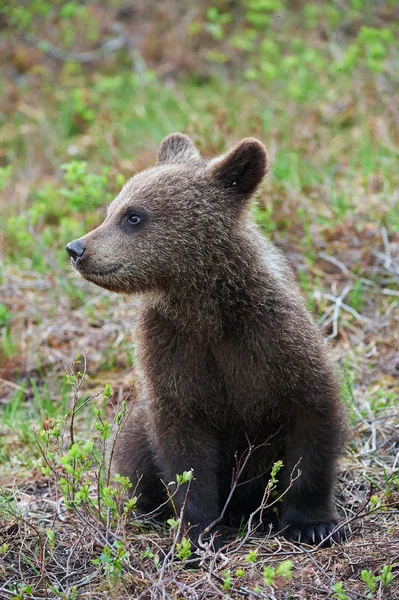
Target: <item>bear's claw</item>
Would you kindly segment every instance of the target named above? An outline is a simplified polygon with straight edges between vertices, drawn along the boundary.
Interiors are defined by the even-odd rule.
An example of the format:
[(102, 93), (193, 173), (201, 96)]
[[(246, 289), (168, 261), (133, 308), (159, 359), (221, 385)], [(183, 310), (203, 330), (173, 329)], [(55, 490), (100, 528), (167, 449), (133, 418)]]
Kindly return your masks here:
[[(280, 532), (288, 541), (307, 544), (310, 545), (318, 545), (322, 543), (323, 547), (331, 546), (333, 542), (338, 543), (347, 540), (347, 531), (344, 526), (338, 527), (336, 522), (323, 522), (319, 523), (294, 523), (287, 526)], [(330, 534), (334, 531), (333, 535)]]

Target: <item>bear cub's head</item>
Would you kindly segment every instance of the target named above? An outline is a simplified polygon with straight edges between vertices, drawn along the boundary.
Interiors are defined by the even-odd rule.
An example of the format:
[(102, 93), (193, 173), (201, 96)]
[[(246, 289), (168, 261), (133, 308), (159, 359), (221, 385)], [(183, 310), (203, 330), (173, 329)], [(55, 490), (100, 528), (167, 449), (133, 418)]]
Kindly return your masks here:
[(66, 248), (74, 268), (86, 279), (104, 288), (121, 293), (134, 293), (155, 290), (166, 290), (183, 284), (202, 272), (211, 272), (221, 252), (230, 252), (229, 242), (246, 217), (248, 201), (259, 185), (267, 171), (267, 153), (262, 143), (252, 138), (244, 139), (223, 156), (209, 160), (203, 160), (190, 138), (178, 132), (165, 137), (158, 151), (156, 166), (138, 174), (128, 181), (110, 206), (105, 220), (99, 227), (77, 240), (70, 242)]

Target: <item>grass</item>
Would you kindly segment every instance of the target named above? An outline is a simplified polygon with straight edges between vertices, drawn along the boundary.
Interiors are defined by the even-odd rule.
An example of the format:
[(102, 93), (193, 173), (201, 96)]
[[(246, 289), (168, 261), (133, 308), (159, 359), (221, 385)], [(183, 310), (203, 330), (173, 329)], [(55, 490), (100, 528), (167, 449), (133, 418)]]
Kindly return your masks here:
[[(0, 38), (1, 95), (0, 138), (0, 504), (0, 598), (328, 598), (398, 598), (399, 504), (398, 417), (399, 305), (398, 103), (397, 2), (298, 2), (296, 8), (280, 2), (211, 3), (188, 3), (184, 11), (171, 2), (165, 14), (160, 3), (148, 2), (139, 19), (119, 15), (120, 3), (91, 3), (80, 8), (67, 1), (68, 15), (42, 1), (34, 8), (9, 1), (2, 10), (6, 23)], [(286, 254), (296, 273), (309, 307), (330, 340), (331, 351), (344, 377), (343, 394), (350, 419), (351, 437), (340, 466), (337, 499), (341, 517), (349, 521), (352, 537), (341, 546), (315, 550), (243, 529), (237, 536), (230, 531), (223, 557), (211, 558), (204, 570), (191, 571), (187, 548), (178, 545), (179, 515), (163, 528), (139, 525), (124, 509), (124, 481), (107, 482), (104, 456), (111, 424), (117, 429), (123, 399), (128, 409), (134, 395), (134, 358), (130, 338), (131, 300), (102, 291), (72, 276), (64, 245), (102, 221), (105, 208), (128, 177), (153, 163), (157, 146), (165, 135), (178, 129), (191, 135), (204, 155), (220, 153), (242, 137), (256, 135), (268, 145), (272, 166), (253, 211), (258, 224)], [(68, 52), (97, 49), (116, 27), (138, 44), (81, 64), (68, 60)], [(48, 42), (40, 51), (27, 43), (32, 38)], [(76, 354), (85, 357), (84, 378), (78, 373), (84, 363), (74, 366)], [(60, 48), (63, 60), (51, 58), (52, 48)]]

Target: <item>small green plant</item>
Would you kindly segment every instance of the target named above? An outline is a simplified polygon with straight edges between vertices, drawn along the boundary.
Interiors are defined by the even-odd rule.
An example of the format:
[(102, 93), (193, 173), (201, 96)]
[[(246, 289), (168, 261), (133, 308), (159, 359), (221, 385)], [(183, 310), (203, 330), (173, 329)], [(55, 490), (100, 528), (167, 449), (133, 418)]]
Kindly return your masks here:
[(221, 588), (222, 586), (222, 590), (227, 591), (229, 591), (231, 588), (232, 579), (231, 572), (230, 570), (225, 570), (223, 573), (222, 578), (223, 582)]
[(54, 549), (55, 545), (55, 534), (53, 530), (51, 529), (46, 529), (46, 535), (51, 549)]
[(179, 527), (180, 520), (178, 519), (169, 518), (168, 520), (167, 518), (167, 523), (170, 527), (172, 529), (177, 529), (178, 525)]
[[(44, 463), (42, 467), (43, 474), (54, 479), (64, 498), (65, 506), (70, 510), (80, 510), (87, 511), (91, 518), (96, 517), (103, 525), (110, 522), (111, 517), (115, 523), (120, 521), (126, 523), (131, 519), (131, 515), (136, 506), (137, 497), (125, 498), (131, 487), (129, 478), (116, 474), (110, 480), (110, 471), (105, 462), (106, 444), (111, 439), (112, 425), (104, 416), (101, 410), (95, 407), (93, 411), (95, 416), (94, 429), (97, 433), (92, 440), (75, 440), (74, 425), (76, 416), (94, 397), (90, 397), (80, 403), (78, 396), (85, 374), (79, 371), (82, 358), (78, 356), (71, 368), (66, 374), (66, 380), (71, 387), (73, 400), (70, 414), (55, 420), (51, 426), (36, 432), (36, 441)], [(128, 412), (125, 401), (114, 418), (114, 427), (121, 428), (126, 420)], [(67, 429), (70, 433), (70, 447), (65, 451), (63, 447), (64, 436)], [(112, 390), (108, 384), (104, 389), (105, 399), (109, 398)], [(97, 492), (93, 495), (93, 482)], [(60, 477), (60, 466), (63, 472)]]
[(3, 543), (0, 547), (0, 556), (5, 555), (7, 552), (9, 548), (9, 545), (7, 543)]
[(252, 564), (256, 563), (257, 559), (257, 552), (255, 551), (250, 551), (245, 557), (245, 561)]
[(292, 577), (292, 570), (293, 564), (291, 560), (285, 560), (287, 561), (283, 561), (277, 568), (276, 571), (276, 575), (279, 577), (284, 577), (287, 579), (291, 579)]
[(371, 571), (367, 570), (362, 570), (361, 573), (361, 578), (365, 583), (369, 591), (368, 597), (372, 598), (373, 597), (377, 587), (377, 578)]
[(278, 482), (278, 480), (277, 475), (282, 468), (283, 466), (283, 460), (279, 460), (274, 463), (270, 474), (269, 483), (271, 486), (275, 486)]
[(192, 480), (193, 476), (193, 475), (192, 471), (185, 471), (181, 474), (177, 474), (176, 477), (177, 484), (180, 485), (187, 483)]
[(27, 600), (25, 599), (33, 594), (33, 589), (31, 586), (22, 584), (18, 584), (17, 588), (13, 588), (15, 589), (11, 591), (14, 595), (11, 600)]
[(98, 558), (93, 560), (93, 563), (100, 567), (103, 571), (105, 576), (109, 579), (112, 585), (119, 583), (123, 567), (128, 566), (130, 553), (126, 550), (122, 541), (115, 541), (112, 547), (108, 546), (104, 546), (101, 556)]
[(191, 543), (189, 539), (185, 537), (184, 536), (180, 543), (179, 541), (176, 546), (177, 550), (176, 555), (181, 561), (188, 560), (190, 557), (192, 553), (191, 548)]
[(388, 587), (393, 580), (393, 577), (392, 572), (393, 566), (391, 565), (384, 565), (381, 571), (380, 578), (381, 583), (383, 588), (384, 588)]
[(274, 586), (276, 579), (280, 577), (289, 580), (292, 578), (292, 570), (293, 564), (291, 560), (286, 560), (281, 563), (276, 569), (270, 566), (266, 566), (263, 571), (263, 578), (265, 586)]
[(267, 586), (271, 586), (274, 584), (275, 578), (275, 569), (269, 566), (264, 568), (263, 575), (263, 580), (265, 585)]
[(382, 588), (387, 588), (393, 580), (392, 569), (392, 565), (384, 565), (381, 570), (380, 575), (374, 575), (371, 571), (366, 569), (361, 571), (361, 578), (366, 585), (368, 591), (367, 594), (367, 598), (374, 598), (377, 591), (378, 584), (380, 584)]
[(333, 596), (334, 600), (349, 600), (349, 598), (347, 594), (343, 588), (343, 586), (342, 582), (338, 582), (332, 586), (332, 590), (335, 592)]
[(154, 558), (154, 554), (150, 548), (148, 548), (142, 552), (140, 556), (141, 556), (142, 559), (146, 559), (146, 558), (150, 559)]

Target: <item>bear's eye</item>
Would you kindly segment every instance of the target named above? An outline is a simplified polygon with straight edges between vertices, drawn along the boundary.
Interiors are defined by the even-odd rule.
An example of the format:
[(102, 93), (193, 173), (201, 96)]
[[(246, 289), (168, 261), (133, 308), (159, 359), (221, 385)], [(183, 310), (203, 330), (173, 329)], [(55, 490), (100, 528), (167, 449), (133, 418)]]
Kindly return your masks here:
[(132, 225), (139, 225), (141, 222), (142, 218), (138, 215), (135, 213), (130, 213), (127, 218), (128, 223)]

